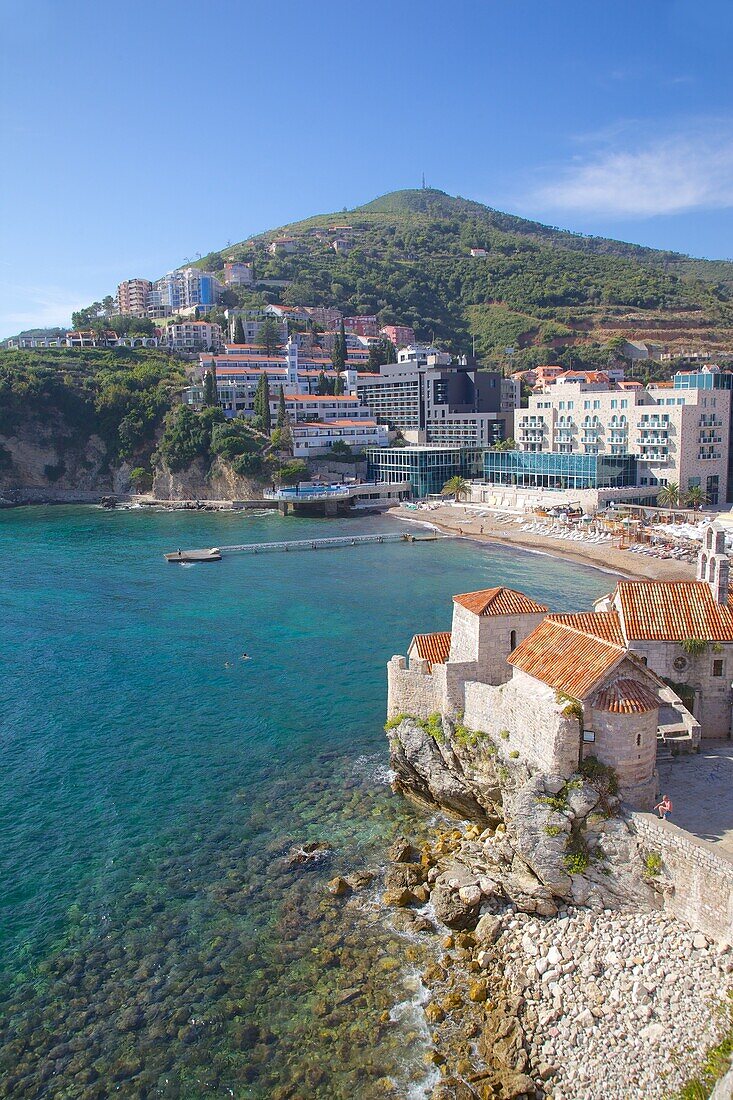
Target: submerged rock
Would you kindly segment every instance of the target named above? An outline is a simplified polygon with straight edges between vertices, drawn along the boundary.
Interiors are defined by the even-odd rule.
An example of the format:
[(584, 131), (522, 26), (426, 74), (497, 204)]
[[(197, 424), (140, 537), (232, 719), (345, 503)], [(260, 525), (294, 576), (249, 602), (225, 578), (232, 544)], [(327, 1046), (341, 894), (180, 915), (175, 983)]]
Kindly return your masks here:
[(326, 841), (319, 841), (315, 842), (309, 842), (303, 845), (292, 848), (288, 856), (288, 867), (293, 867), (318, 861), (328, 855), (332, 849), (332, 845)]

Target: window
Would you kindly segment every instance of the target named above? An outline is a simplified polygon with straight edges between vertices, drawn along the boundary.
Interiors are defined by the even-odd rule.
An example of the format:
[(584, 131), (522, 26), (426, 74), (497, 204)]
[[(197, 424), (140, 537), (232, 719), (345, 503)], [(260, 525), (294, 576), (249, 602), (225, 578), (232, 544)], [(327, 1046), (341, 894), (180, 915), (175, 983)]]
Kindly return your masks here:
[(516, 648), (516, 631), (512, 630), (510, 634), (510, 652)]
[(722, 659), (715, 659), (712, 664), (712, 673), (713, 677), (722, 677), (723, 675), (724, 663)]
[(636, 735), (636, 743), (637, 747), (641, 747), (641, 735), (640, 733)]

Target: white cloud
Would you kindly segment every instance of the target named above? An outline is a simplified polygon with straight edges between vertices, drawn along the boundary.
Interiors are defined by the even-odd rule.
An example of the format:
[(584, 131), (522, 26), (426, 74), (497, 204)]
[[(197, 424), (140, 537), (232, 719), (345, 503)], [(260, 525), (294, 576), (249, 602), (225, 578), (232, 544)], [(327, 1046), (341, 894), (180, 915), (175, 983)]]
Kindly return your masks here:
[(708, 127), (696, 133), (681, 134), (635, 143), (633, 148), (619, 148), (614, 141), (588, 158), (579, 158), (569, 166), (554, 172), (554, 177), (539, 185), (521, 204), (533, 209), (553, 209), (591, 214), (642, 217), (675, 214), (691, 210), (720, 209), (733, 206), (733, 133), (730, 126)]

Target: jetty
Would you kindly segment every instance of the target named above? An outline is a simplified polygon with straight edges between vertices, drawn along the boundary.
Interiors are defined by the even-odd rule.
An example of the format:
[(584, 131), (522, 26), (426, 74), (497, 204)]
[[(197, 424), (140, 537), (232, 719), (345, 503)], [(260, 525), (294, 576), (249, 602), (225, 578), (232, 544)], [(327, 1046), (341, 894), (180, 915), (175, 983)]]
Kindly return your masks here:
[(220, 548), (210, 548), (212, 549), (192, 550), (179, 550), (175, 552), (165, 554), (166, 560), (171, 563), (181, 563), (219, 561), (222, 556)]
[(168, 563), (215, 561), (221, 560), (223, 554), (234, 553), (248, 553), (253, 554), (277, 552), (291, 552), (352, 547), (368, 544), (376, 544), (402, 542), (411, 544), (415, 543), (430, 542), (452, 537), (441, 533), (418, 535), (407, 533), (386, 532), (365, 535), (343, 536), (287, 541), (232, 545), (202, 550), (187, 550), (164, 554)]

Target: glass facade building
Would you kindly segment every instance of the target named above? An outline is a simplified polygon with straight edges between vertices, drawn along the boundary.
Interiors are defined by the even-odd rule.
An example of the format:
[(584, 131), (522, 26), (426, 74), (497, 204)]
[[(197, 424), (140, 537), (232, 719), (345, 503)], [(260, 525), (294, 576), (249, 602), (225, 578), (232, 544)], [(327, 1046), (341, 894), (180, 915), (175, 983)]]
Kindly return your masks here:
[(637, 484), (637, 457), (629, 454), (612, 455), (604, 454), (566, 454), (554, 452), (486, 451), (483, 456), (484, 477), (486, 481), (494, 484), (534, 488), (567, 489), (591, 489), (632, 487)]
[(456, 476), (474, 479), (482, 477), (482, 460), (484, 453), (483, 448), (449, 447), (424, 446), (377, 448), (367, 448), (365, 452), (367, 460), (367, 478), (371, 481), (382, 481), (392, 483), (410, 480), (413, 496), (422, 497), (439, 493), (447, 481)]

